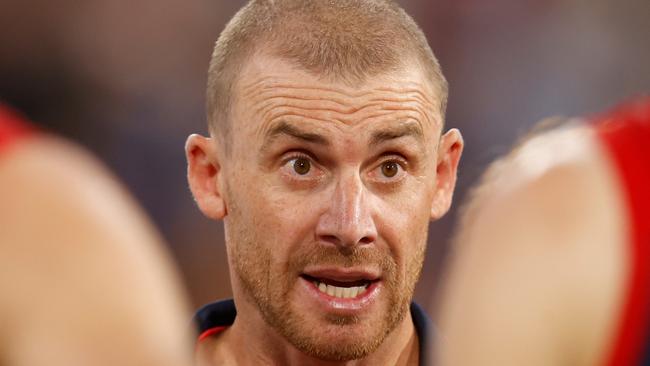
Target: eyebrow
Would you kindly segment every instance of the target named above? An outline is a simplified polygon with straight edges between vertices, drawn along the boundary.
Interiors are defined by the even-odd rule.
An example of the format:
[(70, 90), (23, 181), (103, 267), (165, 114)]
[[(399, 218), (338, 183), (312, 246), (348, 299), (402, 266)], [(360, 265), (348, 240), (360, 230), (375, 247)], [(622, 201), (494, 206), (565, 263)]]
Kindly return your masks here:
[(323, 136), (319, 134), (302, 130), (296, 126), (285, 121), (282, 121), (272, 128), (266, 133), (265, 141), (262, 150), (265, 150), (273, 141), (281, 136), (289, 136), (299, 140), (320, 145), (329, 146), (330, 142)]
[[(281, 121), (266, 133), (265, 141), (262, 147), (261, 151), (265, 151), (272, 143), (275, 140), (281, 136), (287, 136), (310, 143), (326, 146), (330, 146), (330, 142), (323, 136), (317, 133), (302, 130), (296, 126), (285, 121)], [(424, 135), (420, 125), (411, 122), (377, 131), (372, 134), (369, 145), (373, 147), (385, 142), (403, 137), (410, 136), (415, 137), (421, 144), (424, 139)]]
[(382, 130), (374, 132), (371, 137), (370, 142), (370, 146), (375, 146), (385, 142), (403, 137), (410, 136), (414, 137), (421, 143), (424, 139), (424, 135), (422, 129), (420, 125), (415, 123), (406, 123), (402, 124)]

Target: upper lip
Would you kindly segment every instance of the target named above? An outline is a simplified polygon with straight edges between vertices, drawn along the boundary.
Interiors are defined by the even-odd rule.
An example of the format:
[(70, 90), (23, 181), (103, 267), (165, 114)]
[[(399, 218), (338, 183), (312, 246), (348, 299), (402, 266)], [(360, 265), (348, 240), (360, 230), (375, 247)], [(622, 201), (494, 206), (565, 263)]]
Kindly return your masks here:
[(321, 267), (308, 268), (303, 271), (304, 275), (318, 279), (328, 279), (341, 282), (347, 282), (363, 280), (372, 281), (378, 280), (380, 277), (380, 271), (369, 268), (359, 268), (329, 267)]

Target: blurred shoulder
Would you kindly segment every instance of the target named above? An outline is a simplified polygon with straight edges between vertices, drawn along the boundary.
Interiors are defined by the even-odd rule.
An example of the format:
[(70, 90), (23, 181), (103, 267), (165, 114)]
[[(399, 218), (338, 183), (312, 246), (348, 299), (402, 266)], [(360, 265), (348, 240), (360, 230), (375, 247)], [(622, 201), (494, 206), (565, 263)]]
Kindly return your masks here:
[[(133, 230), (130, 234), (153, 240), (159, 239), (138, 206), (122, 186), (97, 158), (81, 147), (62, 139), (47, 135), (36, 135), (19, 142), (0, 157), (0, 181), (2, 185), (0, 192), (0, 199), (3, 203), (0, 213), (0, 221), (13, 229), (15, 234), (34, 235), (48, 232), (63, 236), (70, 234), (67, 229), (76, 228), (78, 234), (83, 234), (84, 227), (94, 230), (100, 230), (111, 236), (118, 235), (117, 228)], [(24, 230), (31, 224), (32, 230)]]
[(4, 347), (9, 364), (41, 364), (45, 362), (60, 365), (92, 364), (97, 365), (184, 365), (189, 347), (185, 334), (187, 314), (184, 294), (177, 274), (161, 238), (140, 208), (121, 185), (95, 157), (75, 144), (50, 136), (35, 136), (18, 143), (0, 157), (0, 284), (3, 296), (0, 306), (0, 348)]
[(585, 230), (597, 226), (604, 230), (609, 229), (610, 235), (622, 227), (625, 218), (617, 175), (600, 143), (594, 130), (588, 125), (576, 121), (547, 132), (531, 137), (506, 156), (491, 165), (480, 184), (474, 191), (465, 213), (465, 220), (474, 221), (473, 225), (464, 224), (463, 229), (469, 231), (500, 227), (509, 227), (508, 235), (523, 235), (527, 242), (537, 241), (530, 235), (536, 233), (545, 238), (544, 242), (571, 245), (578, 243), (576, 236), (599, 234), (597, 230)]
[[(13, 286), (32, 286), (41, 290), (48, 289), (48, 282), (62, 292), (90, 286), (94, 283), (127, 283), (137, 269), (148, 275), (138, 277), (138, 283), (157, 283), (148, 276), (171, 277), (171, 262), (165, 250), (162, 239), (144, 213), (123, 187), (93, 155), (77, 145), (59, 138), (48, 136), (36, 136), (20, 142), (0, 158), (0, 226), (0, 287), (7, 289)], [(29, 295), (16, 289), (12, 292), (16, 303), (31, 300)], [(111, 286), (113, 295), (125, 291), (127, 287)], [(18, 277), (22, 282), (9, 280)]]
[[(523, 345), (545, 353), (542, 357), (560, 357), (572, 364), (595, 364), (604, 349), (615, 320), (622, 292), (626, 258), (626, 215), (616, 173), (590, 125), (576, 122), (533, 136), (489, 168), (482, 182), (474, 192), (455, 241), (456, 261), (456, 293), (466, 291), (482, 309), (468, 309), (485, 321), (494, 321), (492, 328), (511, 333)], [(575, 346), (570, 353), (560, 348), (573, 342)], [(496, 315), (508, 308), (508, 315)]]

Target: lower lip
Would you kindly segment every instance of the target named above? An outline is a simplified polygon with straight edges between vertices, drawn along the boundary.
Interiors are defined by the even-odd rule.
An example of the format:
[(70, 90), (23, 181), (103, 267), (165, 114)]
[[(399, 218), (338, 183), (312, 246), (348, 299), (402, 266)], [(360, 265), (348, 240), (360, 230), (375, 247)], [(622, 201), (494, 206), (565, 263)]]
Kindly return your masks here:
[(376, 281), (371, 283), (364, 292), (353, 298), (340, 298), (328, 295), (328, 294), (320, 291), (313, 282), (301, 277), (301, 281), (302, 285), (312, 297), (326, 309), (340, 313), (353, 314), (364, 310), (370, 307), (376, 300), (383, 288), (381, 281)]

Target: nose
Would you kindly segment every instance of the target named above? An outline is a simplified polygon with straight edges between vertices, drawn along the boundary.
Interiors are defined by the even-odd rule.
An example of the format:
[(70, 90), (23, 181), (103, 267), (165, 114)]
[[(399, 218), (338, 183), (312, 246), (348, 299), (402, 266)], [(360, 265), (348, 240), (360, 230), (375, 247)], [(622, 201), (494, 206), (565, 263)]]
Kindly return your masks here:
[(322, 242), (333, 244), (342, 249), (351, 249), (357, 246), (374, 243), (377, 237), (377, 230), (373, 219), (368, 194), (359, 176), (355, 174), (338, 181), (330, 200), (328, 208), (320, 217), (316, 228), (316, 236)]

